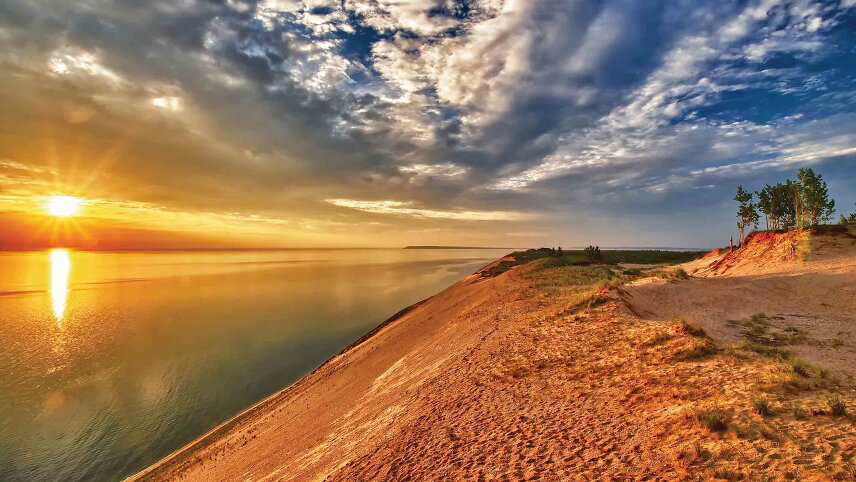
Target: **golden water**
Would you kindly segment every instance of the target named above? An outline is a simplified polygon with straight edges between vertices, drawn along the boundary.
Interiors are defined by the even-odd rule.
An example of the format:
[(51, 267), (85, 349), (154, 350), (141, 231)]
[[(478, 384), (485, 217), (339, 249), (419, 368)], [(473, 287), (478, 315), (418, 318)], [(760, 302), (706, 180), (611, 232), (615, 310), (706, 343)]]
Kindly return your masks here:
[(493, 250), (305, 250), (252, 252), (92, 253), (58, 250), (0, 255), (0, 480), (114, 480), (147, 466), (244, 408), (296, 380), (398, 310), (436, 292), (502, 254)]

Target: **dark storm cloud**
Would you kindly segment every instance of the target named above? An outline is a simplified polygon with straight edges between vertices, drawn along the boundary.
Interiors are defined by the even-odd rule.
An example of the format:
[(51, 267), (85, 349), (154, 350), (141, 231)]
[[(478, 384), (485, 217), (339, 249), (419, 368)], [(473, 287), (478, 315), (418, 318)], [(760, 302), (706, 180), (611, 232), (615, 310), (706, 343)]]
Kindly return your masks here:
[[(483, 1), (419, 0), (391, 3), (363, 0), (167, 1), (95, 0), (74, 2), (9, 0), (0, 5), (2, 101), (0, 159), (33, 165), (48, 165), (45, 144), (76, 146), (77, 170), (92, 169), (131, 199), (185, 209), (228, 209), (248, 213), (317, 215), (348, 222), (385, 217), (377, 211), (349, 209), (326, 200), (394, 201), (436, 213), (460, 211), (535, 211), (561, 217), (568, 207), (593, 218), (603, 212), (667, 216), (678, 210), (703, 210), (747, 176), (758, 184), (802, 165), (839, 166), (852, 163), (856, 134), (840, 127), (856, 108), (854, 10), (852, 1), (767, 0), (714, 2), (678, 1)], [(120, 155), (102, 155), (112, 144), (122, 144)], [(839, 187), (840, 196), (853, 198), (853, 188)]]

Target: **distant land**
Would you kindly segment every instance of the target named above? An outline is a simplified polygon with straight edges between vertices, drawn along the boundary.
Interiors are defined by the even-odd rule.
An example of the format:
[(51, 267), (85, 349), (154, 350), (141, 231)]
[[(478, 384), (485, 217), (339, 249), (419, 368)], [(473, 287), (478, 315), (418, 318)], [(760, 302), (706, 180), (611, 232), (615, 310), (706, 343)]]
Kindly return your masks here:
[[(601, 247), (602, 250), (629, 250), (652, 251), (708, 251), (710, 248), (695, 248), (673, 247)], [(506, 249), (510, 250), (517, 249), (526, 249), (524, 248), (498, 247), (484, 247), (462, 246), (420, 245), (415, 245), (411, 246), (406, 246), (402, 249)], [(574, 246), (566, 248), (566, 250), (583, 250), (585, 246)]]
[(402, 249), (515, 249), (517, 248), (499, 247), (484, 247), (462, 246), (452, 246), (418, 245), (412, 246), (406, 246)]

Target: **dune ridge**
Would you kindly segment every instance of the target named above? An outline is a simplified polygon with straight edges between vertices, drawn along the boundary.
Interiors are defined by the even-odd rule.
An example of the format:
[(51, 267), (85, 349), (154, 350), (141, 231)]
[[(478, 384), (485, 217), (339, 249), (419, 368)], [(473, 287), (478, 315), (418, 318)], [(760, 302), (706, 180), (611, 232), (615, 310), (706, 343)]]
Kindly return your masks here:
[[(764, 474), (813, 480), (853, 477), (856, 453), (854, 419), (833, 413), (830, 400), (835, 397), (855, 412), (854, 384), (845, 362), (835, 366), (836, 356), (849, 363), (854, 348), (852, 335), (837, 334), (843, 344), (780, 345), (749, 349), (740, 344), (746, 326), (728, 324), (779, 300), (793, 316), (791, 321), (770, 310), (764, 337), (793, 321), (814, 337), (829, 330), (850, 330), (854, 323), (848, 294), (856, 279), (856, 252), (851, 235), (801, 233), (784, 236), (754, 236), (736, 253), (716, 253), (682, 266), (692, 277), (686, 280), (655, 276), (625, 277), (609, 266), (571, 266), (548, 268), (538, 262), (517, 266), (497, 276), (487, 276), (490, 266), (399, 315), (289, 388), (131, 480), (373, 480), (635, 478), (721, 478), (734, 480)], [(820, 286), (834, 293), (822, 298), (808, 286)], [(810, 360), (803, 364), (787, 348)], [(801, 249), (790, 257), (792, 241)], [(759, 413), (762, 399), (770, 413)], [(835, 365), (829, 373), (821, 363)]]

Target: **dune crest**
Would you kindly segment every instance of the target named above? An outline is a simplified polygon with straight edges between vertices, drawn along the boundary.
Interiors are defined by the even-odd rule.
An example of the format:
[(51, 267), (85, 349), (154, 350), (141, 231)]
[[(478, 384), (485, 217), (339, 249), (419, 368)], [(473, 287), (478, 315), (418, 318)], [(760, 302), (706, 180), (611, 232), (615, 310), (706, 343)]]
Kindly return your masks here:
[[(794, 322), (813, 337), (854, 327), (852, 290), (854, 253), (848, 236), (812, 235), (803, 257), (791, 257), (787, 243), (805, 242), (806, 232), (784, 236), (754, 237), (737, 253), (711, 255), (683, 266), (696, 275), (688, 280), (647, 277), (628, 284), (618, 269), (605, 265), (550, 266), (543, 259), (493, 275), (490, 266), (402, 313), (291, 387), (275, 395), (139, 475), (133, 480), (390, 480), (531, 479), (540, 480), (714, 477), (736, 479), (765, 474), (813, 480), (853, 476), (856, 426), (831, 408), (834, 395), (853, 411), (856, 405), (847, 371), (853, 352), (852, 333), (843, 345), (786, 347), (835, 365), (836, 375), (803, 361), (780, 346), (760, 345)], [(758, 318), (760, 348), (733, 347), (747, 327), (728, 323), (766, 308), (769, 317)], [(824, 289), (831, 293), (809, 301), (799, 293), (817, 296)]]

